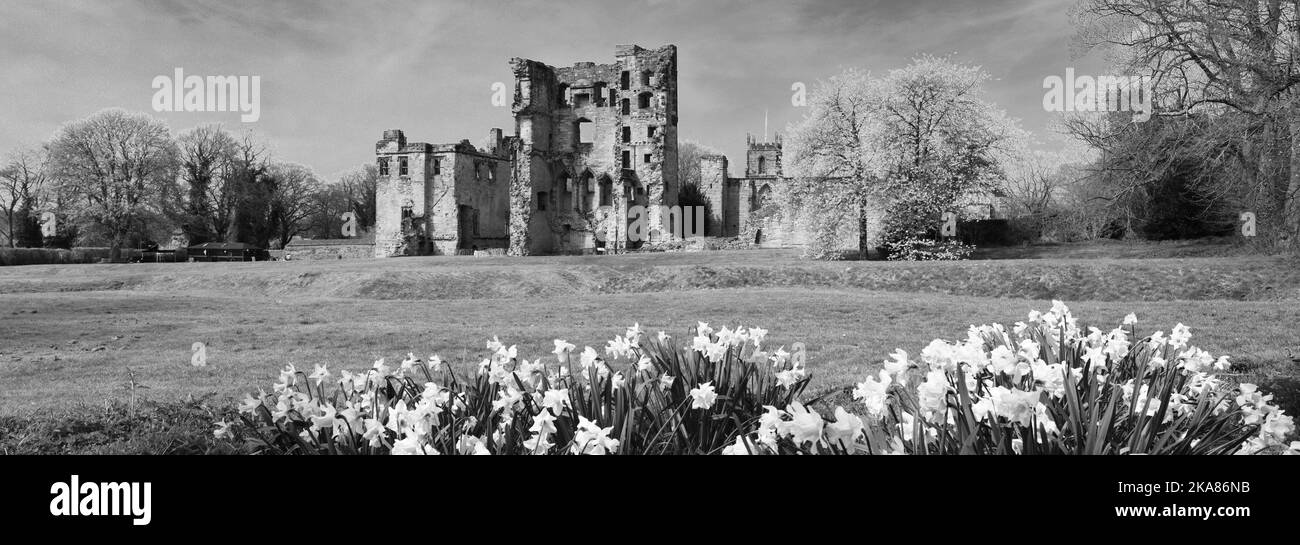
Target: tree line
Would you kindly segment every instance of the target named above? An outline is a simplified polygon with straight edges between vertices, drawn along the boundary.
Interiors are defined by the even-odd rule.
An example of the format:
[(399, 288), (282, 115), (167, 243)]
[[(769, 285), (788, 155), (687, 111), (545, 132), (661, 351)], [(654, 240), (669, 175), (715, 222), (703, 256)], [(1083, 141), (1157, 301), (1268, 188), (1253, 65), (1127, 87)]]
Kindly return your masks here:
[[(210, 242), (242, 242), (265, 248), (284, 247), (293, 237), (334, 238), (341, 236), (342, 214), (352, 211), (363, 228), (374, 225), (377, 170), (369, 163), (326, 183), (307, 166), (275, 158), (265, 143), (252, 131), (233, 132), (218, 124), (196, 126), (175, 136), (165, 123), (146, 114), (109, 109), (63, 125), (49, 141), (11, 151), (0, 164), (0, 241), (11, 247), (109, 246), (115, 260), (122, 249), (164, 243), (178, 236), (187, 244)], [(56, 232), (43, 237), (42, 218), (52, 213)]]

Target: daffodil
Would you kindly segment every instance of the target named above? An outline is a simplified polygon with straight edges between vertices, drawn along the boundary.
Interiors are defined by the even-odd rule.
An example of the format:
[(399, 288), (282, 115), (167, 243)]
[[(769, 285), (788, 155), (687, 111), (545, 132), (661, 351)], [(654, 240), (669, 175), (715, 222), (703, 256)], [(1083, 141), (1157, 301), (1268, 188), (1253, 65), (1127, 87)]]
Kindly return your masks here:
[(542, 410), (538, 414), (533, 416), (533, 424), (530, 428), (530, 431), (549, 437), (558, 431), (555, 425), (556, 417), (550, 412), (546, 410)]
[(638, 371), (643, 372), (648, 372), (654, 369), (653, 361), (647, 356), (643, 356), (638, 360), (637, 365)]
[(613, 430), (612, 426), (603, 428), (583, 416), (579, 416), (579, 423), (573, 441), (571, 452), (575, 454), (603, 455), (617, 452), (619, 440), (610, 438), (609, 435)]
[(917, 387), (918, 403), (929, 419), (935, 421), (945, 414), (947, 409), (946, 397), (950, 389), (947, 376), (941, 369), (935, 369), (928, 373), (925, 381)]
[(1004, 345), (999, 345), (990, 352), (990, 360), (989, 369), (996, 374), (1000, 373), (1016, 378), (1017, 363), (1016, 354)]
[(456, 449), (459, 454), (464, 455), (490, 455), (491, 453), (484, 442), (477, 437), (469, 435), (462, 435), (458, 440), (456, 444)]
[(543, 455), (548, 454), (549, 449), (555, 446), (549, 441), (549, 437), (542, 434), (534, 434), (523, 442), (523, 446), (527, 450), (529, 454), (538, 455)]
[(695, 336), (692, 341), (692, 349), (697, 352), (707, 353), (714, 343), (708, 336), (702, 335)]
[(691, 408), (708, 410), (712, 408), (716, 401), (718, 396), (711, 382), (707, 382), (697, 387), (691, 389), (689, 393), (692, 399)]
[(223, 419), (215, 423), (216, 428), (213, 432), (213, 437), (219, 439), (232, 437), (230, 429), (231, 424)]
[(568, 355), (576, 348), (575, 345), (563, 340), (556, 339), (554, 341), (554, 349), (552, 352), (560, 363), (567, 363)]
[(781, 346), (771, 355), (772, 365), (777, 368), (783, 367), (788, 360), (790, 353), (784, 350), (784, 346)]
[(1097, 346), (1084, 349), (1083, 360), (1094, 368), (1102, 368), (1106, 367), (1107, 359), (1103, 346)]
[(564, 407), (571, 407), (570, 402), (568, 389), (553, 389), (544, 392), (542, 403), (543, 407), (550, 409), (551, 413), (557, 416), (561, 415)]
[(791, 404), (788, 413), (791, 418), (778, 424), (778, 433), (783, 436), (790, 436), (796, 444), (801, 445), (810, 442), (815, 443), (821, 438), (824, 425), (824, 421), (818, 413), (807, 409), (801, 404), (796, 402)]
[(724, 455), (750, 455), (750, 449), (743, 435), (737, 435), (733, 444), (724, 447), (720, 454)]
[(759, 418), (759, 423), (757, 431), (757, 436), (759, 441), (769, 446), (774, 446), (777, 440), (781, 423), (784, 422), (785, 412), (771, 405), (767, 405), (763, 407), (765, 412)]
[(407, 436), (395, 442), (390, 452), (393, 455), (437, 455), (441, 454), (434, 447), (421, 444), (420, 438), (413, 436)]
[(580, 357), (580, 362), (583, 368), (584, 373), (600, 359), (598, 354), (591, 346), (586, 346)]
[(1259, 431), (1259, 435), (1266, 438), (1272, 444), (1279, 444), (1294, 432), (1296, 428), (1292, 417), (1284, 414), (1282, 410), (1270, 411)]
[(842, 445), (846, 448), (852, 449), (857, 440), (864, 436), (864, 424), (862, 419), (848, 412), (838, 405), (834, 411), (835, 421), (826, 424), (824, 429), (826, 442), (831, 445)]
[(1006, 419), (1010, 422), (1022, 426), (1028, 427), (1035, 413), (1041, 394), (1038, 390), (1027, 391), (1016, 389), (1010, 389), (1000, 386), (995, 386), (991, 390), (994, 409), (999, 416)]
[(672, 388), (675, 377), (665, 374), (660, 376), (659, 382), (662, 390), (666, 391)]
[(714, 330), (705, 322), (698, 322), (697, 333), (698, 336), (707, 336), (713, 333)]
[(315, 380), (317, 387), (322, 383), (324, 379), (330, 376), (330, 372), (328, 370), (326, 365), (316, 364), (315, 363), (313, 372), (307, 377), (310, 379)]
[(869, 415), (873, 418), (879, 418), (883, 415), (886, 405), (888, 388), (892, 382), (890, 375), (886, 370), (880, 370), (878, 379), (869, 378), (865, 381), (857, 384), (852, 393), (853, 398), (862, 402), (866, 408)]
[(381, 380), (390, 374), (390, 368), (385, 363), (385, 359), (381, 358), (374, 362), (372, 369), (377, 379)]
[(911, 364), (908, 358), (908, 353), (902, 349), (898, 349), (890, 355), (890, 359), (884, 361), (883, 366), (884, 370), (890, 375), (896, 377), (910, 368)]
[(1181, 323), (1178, 323), (1173, 329), (1170, 335), (1169, 342), (1169, 346), (1176, 350), (1186, 346), (1191, 335), (1189, 328)]
[(323, 408), (322, 413), (311, 418), (312, 423), (311, 430), (318, 431), (325, 429), (334, 430), (336, 412), (335, 408), (329, 404), (325, 404)]
[(239, 412), (248, 414), (255, 413), (258, 408), (261, 407), (263, 402), (259, 399), (255, 398), (250, 394), (246, 394), (239, 407)]
[(634, 345), (629, 338), (615, 336), (613, 340), (609, 341), (606, 348), (606, 353), (612, 355), (615, 359), (622, 358), (630, 358), (633, 353)]
[(804, 370), (796, 367), (791, 369), (780, 371), (775, 374), (778, 384), (786, 388), (790, 388), (797, 383), (805, 378), (806, 374)]

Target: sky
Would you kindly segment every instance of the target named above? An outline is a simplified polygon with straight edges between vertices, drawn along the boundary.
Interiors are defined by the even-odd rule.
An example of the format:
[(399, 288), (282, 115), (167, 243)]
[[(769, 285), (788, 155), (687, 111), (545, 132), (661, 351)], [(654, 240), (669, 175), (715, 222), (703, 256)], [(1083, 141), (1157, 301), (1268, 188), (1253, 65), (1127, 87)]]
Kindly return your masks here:
[[(1075, 67), (1081, 71), (1105, 69), (1096, 55), (1079, 57), (1071, 46), (1074, 33), (1068, 13), (1075, 0), (645, 0), (635, 1), (521, 0), (344, 2), (340, 1), (6, 0), (0, 5), (0, 155), (50, 139), (61, 124), (113, 106), (148, 113), (164, 120), (175, 132), (215, 121), (237, 130), (250, 128), (270, 144), (276, 159), (306, 164), (327, 179), (373, 160), (374, 145), (385, 129), (403, 129), (409, 140), (436, 143), (483, 140), (492, 126), (515, 131), (509, 108), (492, 106), (492, 85), (498, 81), (513, 89), (508, 59), (522, 56), (560, 67), (583, 61), (612, 63), (615, 44), (637, 44), (650, 49), (672, 43), (678, 47), (679, 137), (721, 149), (734, 162), (743, 159), (746, 133), (763, 135), (765, 112), (770, 134), (799, 119), (806, 111), (791, 104), (791, 85), (801, 81), (809, 88), (851, 66), (879, 73), (905, 66), (916, 56), (929, 53), (980, 66), (992, 76), (985, 95), (1046, 142), (1055, 113), (1043, 111), (1043, 78)], [(154, 77), (171, 75), (178, 66), (188, 75), (260, 75), (261, 119), (245, 124), (235, 112), (154, 112)]]

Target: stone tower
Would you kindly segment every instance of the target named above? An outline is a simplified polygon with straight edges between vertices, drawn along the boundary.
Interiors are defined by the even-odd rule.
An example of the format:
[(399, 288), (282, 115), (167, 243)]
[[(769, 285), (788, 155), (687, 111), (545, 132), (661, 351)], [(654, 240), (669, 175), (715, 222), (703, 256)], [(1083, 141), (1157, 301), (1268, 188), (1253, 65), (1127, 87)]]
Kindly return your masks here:
[(776, 178), (782, 175), (781, 161), (782, 147), (781, 135), (777, 133), (773, 141), (769, 142), (759, 141), (751, 135), (747, 135), (747, 152), (745, 178)]
[[(518, 137), (510, 195), (510, 254), (525, 255), (554, 251), (569, 252), (600, 248), (616, 250), (644, 244), (645, 240), (628, 240), (627, 209), (637, 204), (650, 210), (649, 226), (654, 230), (660, 227), (659, 206), (671, 206), (677, 203), (677, 82), (676, 49), (672, 44), (651, 51), (634, 45), (619, 45), (612, 64), (580, 63), (559, 69), (536, 61), (516, 58), (511, 61), (516, 81), (513, 109)], [(651, 232), (650, 241), (664, 235)]]

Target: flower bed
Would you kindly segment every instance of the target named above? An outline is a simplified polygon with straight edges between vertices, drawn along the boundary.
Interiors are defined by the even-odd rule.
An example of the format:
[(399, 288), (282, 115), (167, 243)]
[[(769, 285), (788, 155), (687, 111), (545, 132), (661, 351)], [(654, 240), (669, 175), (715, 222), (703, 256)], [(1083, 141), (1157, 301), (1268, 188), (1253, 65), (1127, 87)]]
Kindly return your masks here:
[(772, 349), (765, 329), (695, 327), (689, 343), (679, 343), (664, 333), (649, 334), (634, 326), (607, 343), (603, 353), (556, 339), (553, 355), (529, 361), (494, 337), (472, 376), (462, 376), (435, 355), (423, 360), (411, 354), (395, 366), (380, 360), (362, 373), (286, 367), (271, 391), (245, 397), (238, 420), (217, 422), (216, 436), (256, 452), (358, 454), (1207, 454), (1298, 453), (1300, 442), (1285, 443), (1294, 430), (1293, 419), (1250, 383), (1230, 387), (1213, 374), (1229, 362), (1188, 345), (1190, 331), (1179, 323), (1167, 337), (1160, 332), (1138, 339), (1134, 315), (1110, 332), (1080, 327), (1063, 303), (1056, 302), (1048, 313), (1033, 312), (1009, 330), (998, 324), (971, 328), (965, 341), (932, 341), (915, 360), (899, 349), (877, 374), (852, 388), (853, 406), (819, 410), (823, 400), (802, 398), (809, 380), (802, 344)]

